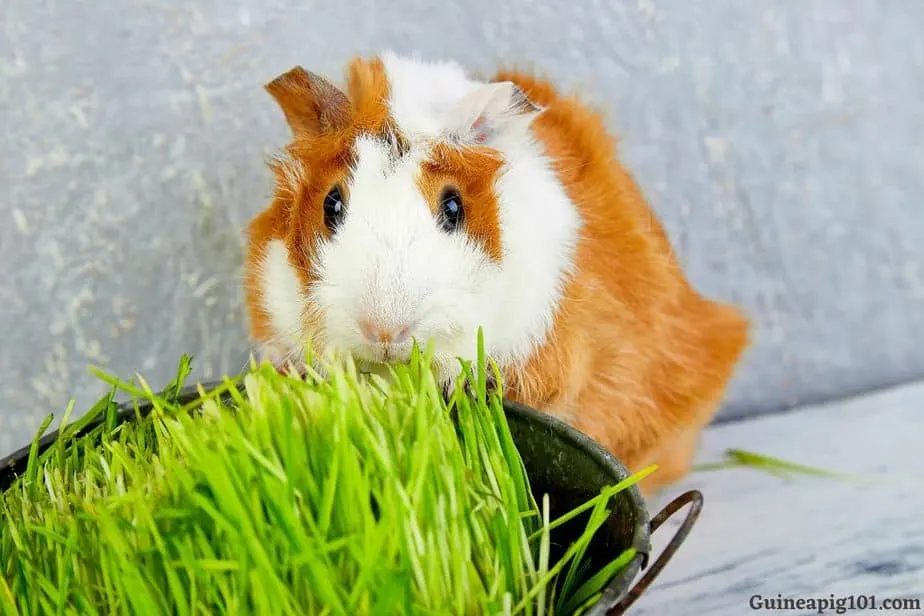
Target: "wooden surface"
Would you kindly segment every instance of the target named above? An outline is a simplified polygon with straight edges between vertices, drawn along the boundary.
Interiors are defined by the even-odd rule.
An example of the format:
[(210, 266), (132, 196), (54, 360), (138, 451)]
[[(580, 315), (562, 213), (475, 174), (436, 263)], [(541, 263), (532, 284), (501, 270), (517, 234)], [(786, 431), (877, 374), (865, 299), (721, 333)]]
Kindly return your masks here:
[[(785, 479), (747, 468), (696, 473), (651, 504), (652, 514), (671, 498), (692, 487), (705, 495), (704, 509), (690, 536), (654, 583), (629, 612), (634, 615), (818, 614), (817, 610), (754, 610), (748, 605), (752, 597), (834, 598), (873, 594), (879, 602), (888, 597), (913, 597), (924, 607), (924, 384), (916, 384), (843, 401), (764, 418), (714, 426), (707, 431), (700, 450), (700, 463), (717, 461), (728, 447), (747, 450), (866, 478), (855, 481), (805, 476)], [(671, 520), (654, 535), (655, 556), (676, 526)], [(924, 609), (875, 611), (881, 614), (924, 614)], [(871, 609), (839, 612), (847, 614), (873, 614)], [(833, 607), (823, 613), (838, 613)]]

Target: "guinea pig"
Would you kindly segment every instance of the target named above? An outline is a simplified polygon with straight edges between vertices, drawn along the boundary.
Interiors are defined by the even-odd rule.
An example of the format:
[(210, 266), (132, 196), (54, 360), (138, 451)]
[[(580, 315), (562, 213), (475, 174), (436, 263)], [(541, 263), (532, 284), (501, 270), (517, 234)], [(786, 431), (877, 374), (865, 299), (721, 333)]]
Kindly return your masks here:
[(482, 327), (486, 354), (501, 369), (503, 396), (560, 418), (606, 447), (633, 472), (654, 463), (660, 467), (641, 484), (644, 494), (683, 478), (691, 466), (700, 431), (714, 416), (749, 340), (749, 321), (738, 307), (704, 297), (693, 288), (678, 263), (667, 236), (633, 178), (616, 157), (615, 141), (599, 113), (573, 95), (560, 94), (546, 78), (505, 68), (488, 78), (477, 78), (452, 61), (430, 61), (387, 52), (349, 62), (344, 89), (298, 65), (264, 85), (287, 123), (292, 138), (270, 164), (275, 184), (271, 202), (248, 224), (244, 282), (251, 337), (263, 356), (278, 365), (302, 359), (309, 346), (314, 354), (344, 354), (371, 368), (407, 359), (413, 344), (433, 343), (435, 372), (444, 384), (460, 375), (460, 359), (475, 361), (478, 330)]

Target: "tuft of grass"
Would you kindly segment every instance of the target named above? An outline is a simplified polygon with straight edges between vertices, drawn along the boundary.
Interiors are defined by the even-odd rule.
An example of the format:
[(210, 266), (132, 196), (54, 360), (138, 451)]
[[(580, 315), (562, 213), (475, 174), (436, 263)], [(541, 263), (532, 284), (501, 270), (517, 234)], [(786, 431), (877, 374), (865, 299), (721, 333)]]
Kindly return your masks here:
[[(506, 422), (500, 392), (488, 396), (483, 351), (469, 391), (461, 381), (447, 404), (429, 368), (431, 356), (416, 349), (410, 363), (393, 367), (388, 378), (362, 376), (351, 364), (300, 377), (282, 375), (267, 364), (257, 365), (190, 403), (180, 404), (177, 397), (190, 372), (190, 358), (182, 358), (175, 381), (156, 394), (141, 377), (129, 383), (99, 372), (113, 389), (78, 421), (61, 429), (56, 444), (40, 454), (34, 444), (25, 473), (0, 498), (0, 605), (4, 614), (305, 614), (578, 614), (596, 599), (607, 582), (635, 556), (631, 548), (596, 571), (588, 571), (583, 556), (609, 514), (608, 501), (652, 470), (607, 487), (577, 510), (551, 520), (547, 494), (538, 507)], [(550, 557), (550, 532), (566, 521), (589, 511), (585, 532), (554, 563)], [(118, 423), (116, 392), (131, 394), (137, 414), (132, 422)], [(106, 419), (82, 437), (76, 435), (99, 417)], [(148, 415), (137, 412), (141, 401), (152, 405)]]
[(734, 468), (748, 468), (764, 472), (782, 478), (790, 478), (796, 475), (800, 475), (847, 480), (861, 480), (859, 477), (821, 468), (793, 462), (767, 455), (739, 449), (727, 449), (724, 453), (725, 457), (723, 460), (694, 466), (693, 470), (698, 472), (724, 470)]

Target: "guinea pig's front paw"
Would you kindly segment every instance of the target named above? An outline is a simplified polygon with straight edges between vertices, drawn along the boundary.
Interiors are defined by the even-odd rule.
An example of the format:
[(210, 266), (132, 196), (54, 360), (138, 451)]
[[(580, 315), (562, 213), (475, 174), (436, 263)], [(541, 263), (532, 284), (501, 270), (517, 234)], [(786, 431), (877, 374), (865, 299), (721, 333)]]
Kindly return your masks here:
[[(493, 372), (487, 372), (485, 386), (487, 396), (489, 397), (498, 390), (498, 385), (496, 377)], [(476, 392), (474, 391), (475, 383), (472, 379), (466, 379), (464, 389), (466, 394), (471, 397), (474, 397)]]
[(490, 396), (498, 391), (498, 382), (495, 373), (492, 371), (488, 371), (486, 375), (486, 393)]
[(455, 383), (454, 379), (449, 379), (444, 381), (442, 385), (442, 394), (444, 402), (447, 404), (451, 403), (454, 394), (455, 388)]
[(257, 359), (258, 363), (268, 362), (282, 375), (300, 378), (304, 377), (307, 373), (307, 367), (303, 361), (296, 361), (297, 355), (274, 346), (266, 345), (259, 349), (257, 353)]
[[(457, 386), (458, 379), (461, 375), (458, 377), (450, 377), (443, 382), (442, 389), (443, 398), (447, 403), (451, 402)], [(486, 393), (488, 398), (498, 391), (498, 382), (495, 374), (490, 371), (486, 373)], [(475, 384), (472, 378), (464, 379), (463, 388), (463, 392), (467, 397), (475, 398)]]

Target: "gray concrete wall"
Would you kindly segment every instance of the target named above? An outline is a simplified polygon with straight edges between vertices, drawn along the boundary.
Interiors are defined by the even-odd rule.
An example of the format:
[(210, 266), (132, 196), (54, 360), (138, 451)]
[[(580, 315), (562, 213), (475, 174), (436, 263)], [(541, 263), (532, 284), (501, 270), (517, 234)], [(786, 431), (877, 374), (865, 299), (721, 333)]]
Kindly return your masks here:
[(139, 370), (158, 386), (170, 378), (181, 351), (197, 354), (197, 376), (205, 378), (242, 367), (247, 355), (238, 279), (241, 229), (266, 200), (270, 182), (263, 158), (287, 136), (278, 111), (261, 88), (263, 82), (296, 63), (337, 76), (350, 56), (386, 48), (465, 60), (476, 70), (489, 70), (498, 62), (535, 66), (605, 108), (628, 163), (664, 220), (694, 281), (711, 295), (741, 302), (757, 320), (756, 344), (734, 384), (722, 418), (772, 411), (916, 378), (924, 374), (924, 224), (921, 219), (924, 179), (924, 3), (901, 0), (736, 1), (732, 0), (602, 1), (527, 0), (294, 2), (290, 0), (2, 0), (0, 36), (0, 243), (4, 263), (0, 295), (0, 455), (27, 441), (47, 411), (60, 411), (72, 396), (81, 410), (105, 390), (85, 368), (90, 362), (127, 375)]

